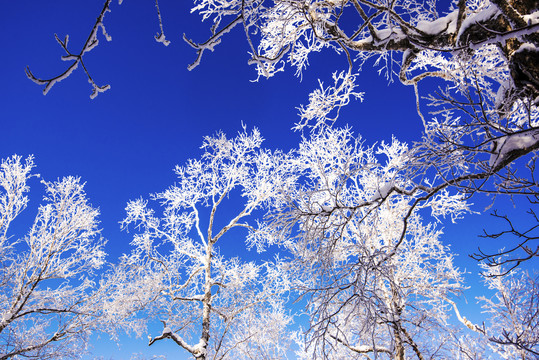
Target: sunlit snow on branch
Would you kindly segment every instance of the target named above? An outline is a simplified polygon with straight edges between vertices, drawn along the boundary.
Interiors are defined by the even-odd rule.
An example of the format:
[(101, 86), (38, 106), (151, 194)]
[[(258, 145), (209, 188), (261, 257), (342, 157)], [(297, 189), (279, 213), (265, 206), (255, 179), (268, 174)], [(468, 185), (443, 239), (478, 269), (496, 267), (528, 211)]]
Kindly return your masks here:
[(80, 179), (73, 177), (66, 177), (53, 182), (41, 181), (47, 193), (27, 234), (10, 234), (10, 223), (27, 207), (28, 199), (25, 193), (29, 190), (27, 182), (32, 176), (31, 171), (34, 165), (32, 156), (23, 162), (20, 156), (13, 156), (2, 161), (0, 172), (0, 291), (0, 359), (25, 357), (43, 359), (78, 358), (87, 352), (90, 333), (100, 328), (101, 304), (101, 291), (91, 278), (104, 264), (104, 241), (100, 236), (97, 217), (100, 212), (89, 204)]
[[(283, 261), (276, 257), (273, 261), (256, 262), (222, 255), (218, 245), (233, 241), (228, 246), (253, 246), (260, 250), (270, 243), (262, 235), (266, 230), (253, 214), (258, 211), (265, 212), (278, 199), (281, 190), (287, 186), (288, 170), (286, 155), (278, 151), (273, 152), (261, 148), (263, 139), (258, 129), (248, 133), (245, 129), (230, 139), (222, 132), (205, 137), (201, 148), (203, 152), (200, 158), (188, 160), (186, 164), (175, 168), (177, 179), (175, 184), (163, 192), (152, 195), (152, 202), (142, 199), (129, 202), (126, 209), (128, 215), (121, 225), (134, 233), (131, 251), (123, 256), (106, 281), (110, 296), (106, 304), (112, 329), (144, 334), (149, 320), (160, 320), (164, 327), (160, 334), (148, 334), (150, 345), (165, 339), (170, 339), (197, 359), (222, 358), (235, 359), (283, 356), (289, 347), (287, 328), (292, 319), (283, 306), (290, 284)], [(162, 208), (156, 211), (151, 207), (158, 202)], [(238, 197), (237, 202), (230, 204), (230, 197)], [(242, 231), (244, 239), (237, 238)], [(228, 235), (235, 228), (234, 235)]]
[[(348, 72), (333, 73), (334, 86), (325, 87), (321, 81), (319, 81), (320, 88), (313, 91), (309, 96), (309, 105), (299, 107), (299, 114), (301, 118), (300, 122), (295, 124), (294, 130), (301, 130), (306, 127), (312, 127), (316, 128), (322, 125), (332, 123), (337, 119), (341, 107), (347, 105), (350, 101), (350, 97), (363, 100), (363, 93), (354, 91), (357, 86), (355, 82), (356, 75), (353, 75)], [(330, 115), (335, 109), (335, 113), (331, 118)]]

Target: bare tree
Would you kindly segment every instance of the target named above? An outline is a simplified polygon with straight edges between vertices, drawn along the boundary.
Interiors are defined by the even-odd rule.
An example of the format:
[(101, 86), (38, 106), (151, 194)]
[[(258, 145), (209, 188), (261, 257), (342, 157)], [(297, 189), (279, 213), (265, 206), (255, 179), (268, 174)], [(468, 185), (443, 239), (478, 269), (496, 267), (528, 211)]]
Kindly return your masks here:
[[(333, 49), (338, 53), (344, 53), (348, 59), (351, 73), (362, 66), (367, 58), (376, 57), (385, 64), (385, 72), (389, 78), (395, 72), (404, 84), (417, 86), (418, 82), (428, 77), (436, 77), (462, 84), (453, 71), (457, 65), (475, 56), (488, 61), (499, 59), (503, 69), (512, 80), (504, 84), (505, 97), (511, 105), (515, 99), (531, 98), (535, 99), (538, 93), (538, 81), (537, 54), (534, 49), (539, 39), (535, 33), (539, 28), (535, 11), (539, 6), (537, 1), (502, 0), (490, 1), (453, 1), (447, 9), (438, 1), (390, 1), (337, 0), (325, 1), (289, 0), (267, 1), (253, 0), (247, 1), (239, 0), (223, 2), (211, 0), (195, 1), (194, 11), (198, 11), (204, 18), (213, 20), (211, 37), (200, 44), (186, 39), (197, 51), (197, 59), (189, 68), (197, 67), (205, 50), (210, 50), (221, 42), (225, 34), (235, 27), (243, 27), (246, 38), (251, 48), (252, 57), (250, 63), (255, 64), (259, 75), (269, 77), (284, 69), (287, 64), (293, 66), (299, 75), (307, 67), (309, 54), (327, 48)], [(507, 92), (517, 93), (516, 97), (508, 97)], [(490, 70), (484, 69), (481, 75), (487, 75)]]
[(91, 276), (104, 262), (104, 241), (100, 238), (97, 217), (100, 212), (89, 204), (79, 178), (69, 177), (53, 182), (42, 181), (46, 190), (45, 203), (41, 205), (29, 232), (21, 238), (11, 233), (10, 225), (27, 206), (29, 198), (24, 194), (30, 190), (27, 183), (34, 165), (32, 156), (23, 163), (18, 155), (2, 161), (0, 174), (0, 359), (20, 358), (41, 359), (80, 358), (87, 348), (88, 335), (96, 326), (100, 312), (100, 297)]
[[(161, 334), (149, 337), (149, 344), (166, 339), (172, 340), (196, 359), (285, 358), (290, 339), (285, 335), (291, 319), (284, 307), (284, 303), (289, 281), (279, 259), (264, 262), (244, 261), (240, 256), (231, 258), (222, 254), (218, 246), (230, 247), (263, 246), (254, 215), (273, 204), (287, 177), (286, 155), (261, 149), (262, 137), (255, 129), (250, 135), (244, 131), (230, 140), (220, 133), (213, 137), (206, 137), (202, 147), (205, 151), (201, 158), (188, 161), (186, 165), (176, 167), (177, 184), (151, 198), (163, 204), (162, 216), (149, 207), (146, 200), (141, 199), (128, 203), (127, 216), (123, 223), (125, 228), (132, 226), (137, 230), (132, 243), (133, 251), (123, 256), (109, 279), (112, 297), (107, 306), (107, 313), (114, 314), (115, 325), (143, 334), (146, 322), (160, 320), (164, 326)], [(245, 241), (236, 239), (243, 228)], [(241, 201), (231, 200), (241, 195)]]
[[(367, 148), (346, 129), (322, 128), (301, 143), (296, 160), (300, 176), (295, 187), (288, 188), (283, 206), (275, 211), (271, 219), (274, 229), (280, 233), (282, 243), (295, 257), (292, 263), (294, 286), (302, 298), (306, 298), (310, 324), (304, 338), (302, 358), (376, 358), (403, 359), (411, 357), (421, 359), (440, 357), (445, 358), (479, 359), (486, 351), (492, 357), (532, 359), (537, 355), (537, 279), (526, 274), (520, 277), (500, 265), (513, 264), (514, 259), (493, 258), (490, 264), (484, 264), (485, 282), (494, 295), (493, 299), (480, 297), (488, 316), (483, 325), (476, 325), (462, 316), (453, 298), (463, 290), (461, 273), (452, 265), (452, 254), (439, 240), (440, 231), (423, 219), (429, 213), (435, 218), (448, 216), (455, 220), (469, 211), (466, 193), (450, 193), (445, 187), (433, 192), (413, 181), (417, 174), (410, 170), (409, 164), (417, 159), (416, 151), (397, 141), (374, 148)], [(452, 328), (447, 322), (453, 310), (463, 329)], [(470, 342), (465, 330), (472, 330), (477, 338)], [(388, 161), (383, 165), (376, 155), (386, 155)], [(424, 175), (420, 180), (427, 184), (431, 181)], [(524, 239), (534, 240), (529, 231)]]
[[(519, 268), (509, 272), (502, 265), (482, 264), (485, 273), (484, 280), (489, 289), (495, 293), (491, 296), (485, 296), (477, 297), (483, 309), (489, 316), (487, 320), (480, 325), (475, 324), (460, 315), (457, 306), (453, 304), (458, 319), (469, 329), (480, 335), (473, 340), (474, 345), (470, 344), (469, 337), (455, 337), (453, 353), (459, 353), (469, 359), (479, 358), (478, 353), (493, 353), (504, 359), (519, 359), (526, 360), (536, 359), (539, 354), (539, 313), (538, 309), (539, 299), (537, 272), (530, 276), (529, 273)], [(498, 263), (503, 263), (502, 259), (497, 259)]]
[[(219, 44), (233, 27), (243, 27), (252, 55), (250, 63), (255, 65), (259, 76), (270, 77), (290, 66), (295, 68), (298, 75), (307, 69), (309, 54), (327, 49), (345, 56), (349, 69), (333, 73), (333, 83), (315, 90), (310, 95), (308, 104), (300, 108), (301, 121), (294, 128), (318, 127), (333, 123), (342, 107), (349, 103), (350, 99), (363, 97), (356, 75), (372, 63), (379, 65), (390, 82), (395, 74), (401, 82), (414, 88), (417, 110), (425, 130), (423, 140), (413, 145), (414, 155), (408, 165), (408, 176), (416, 185), (407, 192), (416, 194), (416, 202), (426, 200), (441, 191), (455, 190), (467, 196), (479, 194), (537, 197), (536, 153), (539, 148), (538, 98), (539, 92), (538, 18), (539, 2), (516, 0), (458, 0), (447, 4), (437, 1), (372, 1), (354, 0), (316, 1), (227, 1), (200, 0), (196, 2), (195, 11), (214, 22), (209, 39), (201, 43), (189, 42), (197, 51), (197, 57), (191, 68), (200, 62), (205, 51)], [(440, 90), (422, 95), (420, 83), (428, 79), (436, 80)]]
[[(212, 19), (211, 36), (200, 44), (183, 37), (197, 52), (197, 59), (188, 68), (195, 68), (200, 62), (205, 50), (213, 50), (234, 27), (242, 27), (251, 50), (251, 63), (256, 65), (259, 75), (269, 77), (282, 70), (287, 63), (295, 67), (298, 75), (306, 68), (309, 55), (328, 47), (348, 57), (350, 74), (370, 57), (379, 57), (386, 65), (386, 73), (389, 77), (396, 72), (403, 83), (416, 86), (419, 81), (428, 77), (437, 77), (461, 84), (461, 80), (454, 76), (453, 71), (456, 65), (467, 61), (472, 57), (498, 61), (509, 80), (500, 83), (506, 103), (513, 104), (516, 99), (535, 99), (538, 94), (538, 73), (536, 53), (538, 22), (535, 12), (539, 5), (537, 1), (507, 0), (456, 0), (447, 8), (436, 1), (391, 1), (335, 0), (328, 1), (286, 0), (269, 1), (259, 0), (235, 0), (226, 2), (211, 0), (195, 0), (193, 10), (200, 13), (204, 19)], [(82, 60), (83, 55), (97, 45), (97, 30), (104, 29), (103, 20), (112, 0), (107, 0), (81, 52), (75, 55), (67, 49), (67, 41), (57, 40), (67, 53), (65, 60), (75, 60), (65, 73), (51, 79), (39, 79), (27, 71), (28, 76), (36, 82), (47, 85), (46, 92), (55, 82), (66, 78)], [(156, 0), (159, 30), (156, 40), (167, 45), (159, 5)], [(486, 68), (480, 75), (489, 76)], [(353, 65), (352, 60), (359, 60), (358, 65)], [(95, 97), (96, 86), (87, 72), (94, 87)], [(394, 53), (403, 55), (395, 58)]]
[[(507, 269), (503, 272), (494, 276), (502, 276), (512, 271), (522, 263), (539, 256), (539, 245), (535, 245), (539, 239), (537, 232), (539, 225), (539, 220), (536, 213), (533, 208), (528, 211), (529, 218), (531, 224), (523, 229), (519, 229), (507, 215), (499, 215), (496, 211), (491, 215), (502, 220), (505, 226), (504, 230), (494, 233), (485, 232), (483, 237), (495, 240), (501, 238), (509, 242), (516, 242), (516, 246), (512, 244), (507, 247), (505, 245), (502, 251), (491, 253), (486, 253), (480, 248), (477, 253), (471, 255), (475, 260), (483, 262), (491, 267), (498, 267), (502, 266)], [(532, 204), (539, 204), (536, 200)]]
[[(309, 55), (327, 48), (345, 56), (348, 69), (333, 74), (334, 83), (312, 91), (308, 104), (300, 108), (301, 121), (296, 125), (296, 129), (328, 123), (337, 118), (339, 108), (349, 103), (351, 97), (360, 97), (356, 74), (366, 67), (367, 60), (375, 59), (390, 80), (395, 73), (403, 84), (414, 86), (417, 102), (417, 109), (425, 129), (425, 140), (414, 146), (418, 151), (415, 171), (419, 174), (436, 172), (438, 176), (426, 192), (432, 193), (448, 187), (455, 187), (470, 195), (478, 191), (499, 194), (537, 195), (534, 153), (539, 149), (539, 130), (537, 122), (539, 91), (538, 18), (538, 0), (460, 0), (447, 4), (435, 1), (291, 0), (266, 1), (262, 0), (235, 0), (229, 1), (197, 0), (192, 10), (213, 21), (210, 38), (200, 43), (185, 39), (197, 50), (197, 57), (190, 70), (199, 64), (205, 51), (219, 45), (233, 28), (242, 27), (252, 55), (250, 62), (255, 65), (259, 75), (269, 77), (290, 66), (295, 67), (298, 75), (307, 68)], [(427, 78), (437, 79), (441, 89), (436, 93), (428, 93), (422, 100), (418, 85)], [(84, 49), (95, 47), (97, 29), (103, 27), (103, 17), (111, 3), (107, 0)], [(156, 40), (164, 39), (162, 18), (156, 1), (160, 32)], [(33, 80), (51, 85), (55, 80), (39, 79), (28, 73)], [(87, 50), (73, 58), (77, 64)], [(433, 117), (424, 113), (428, 105), (432, 109)], [(521, 161), (519, 172), (515, 170), (515, 161)], [(62, 80), (71, 70), (57, 77)], [(67, 41), (58, 41), (65, 49)]]

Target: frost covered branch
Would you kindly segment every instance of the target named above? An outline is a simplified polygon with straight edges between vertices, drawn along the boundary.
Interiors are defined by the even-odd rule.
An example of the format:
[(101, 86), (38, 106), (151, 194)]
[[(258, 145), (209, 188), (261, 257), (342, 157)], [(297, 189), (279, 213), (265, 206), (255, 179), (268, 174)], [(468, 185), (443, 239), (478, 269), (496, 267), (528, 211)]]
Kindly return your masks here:
[(160, 31), (155, 37), (156, 41), (163, 44), (163, 45), (167, 46), (170, 44), (170, 40), (166, 40), (165, 36), (161, 14), (159, 7), (159, 5), (158, 0), (156, 0), (155, 3), (158, 19)]
[(490, 290), (495, 290), (495, 295), (491, 298), (484, 296), (478, 298), (483, 305), (484, 311), (491, 315), (490, 326), (487, 330), (489, 340), (495, 351), (505, 358), (521, 358), (526, 359), (536, 357), (539, 353), (539, 285), (537, 274), (530, 275), (526, 272), (515, 269), (508, 275), (500, 276), (508, 271), (501, 266), (494, 266), (482, 265), (485, 272), (485, 281)]
[(44, 200), (28, 233), (23, 238), (10, 233), (10, 224), (27, 205), (28, 200), (25, 194), (29, 189), (26, 183), (32, 176), (33, 158), (29, 157), (23, 165), (18, 155), (2, 161), (0, 172), (0, 261), (0, 360), (19, 356), (44, 359), (61, 358), (79, 358), (84, 354), (90, 333), (98, 329), (101, 315), (100, 300), (102, 295), (91, 278), (104, 262), (104, 241), (100, 238), (97, 218), (99, 211), (89, 205), (80, 180), (73, 177), (67, 177), (55, 182), (42, 182), (46, 190)]
[(463, 198), (440, 190), (424, 194), (407, 176), (406, 168), (412, 153), (406, 145), (394, 139), (392, 143), (383, 143), (377, 148), (365, 148), (360, 140), (353, 137), (349, 129), (323, 128), (301, 143), (298, 152), (297, 164), (301, 165), (299, 181), (286, 194), (285, 207), (272, 215), (272, 224), (280, 234), (281, 243), (295, 256), (292, 264), (294, 285), (307, 302), (307, 310), (310, 318), (301, 359), (324, 358), (354, 358), (355, 354), (396, 354), (396, 359), (404, 359), (407, 352), (427, 357), (437, 351), (449, 351), (442, 342), (425, 341), (426, 334), (432, 332), (447, 333), (445, 321), (449, 304), (448, 297), (459, 293), (462, 289), (460, 272), (453, 267), (451, 254), (439, 241), (439, 232), (433, 224), (429, 224), (418, 214), (422, 210), (430, 210), (434, 216), (458, 216), (470, 210)]
[[(251, 236), (248, 232), (256, 232), (257, 228), (247, 223), (256, 212), (267, 210), (276, 200), (289, 175), (285, 154), (261, 149), (262, 137), (256, 129), (250, 134), (244, 130), (231, 140), (222, 133), (204, 138), (203, 153), (199, 159), (191, 159), (183, 166), (176, 166), (177, 184), (151, 197), (163, 205), (161, 215), (149, 208), (148, 202), (141, 199), (128, 204), (124, 227), (134, 226), (136, 230), (132, 244), (132, 251), (124, 256), (106, 281), (112, 293), (108, 306), (117, 329), (132, 329), (134, 325), (141, 322), (140, 317), (163, 321), (162, 335), (150, 338), (150, 345), (160, 340), (171, 339), (197, 359), (207, 359), (225, 355), (234, 358), (264, 357), (268, 354), (283, 354), (289, 348), (285, 333), (292, 318), (283, 309), (283, 296), (289, 289), (288, 281), (279, 260), (258, 263), (242, 260), (238, 257), (227, 258), (221, 254), (218, 245), (239, 246), (230, 233), (232, 229), (247, 230), (245, 238), (256, 242), (269, 240)], [(229, 203), (229, 198), (241, 194), (241, 201), (235, 205)], [(263, 248), (266, 244), (256, 243), (257, 248)], [(142, 334), (144, 328), (138, 327), (138, 334)], [(273, 334), (270, 341), (267, 333)]]
[(92, 93), (89, 98), (93, 99), (100, 93), (104, 92), (110, 89), (110, 85), (99, 86), (95, 82), (86, 67), (83, 60), (84, 55), (96, 47), (99, 43), (97, 35), (100, 28), (107, 41), (111, 41), (111, 37), (106, 32), (103, 21), (106, 13), (111, 11), (109, 7), (112, 0), (106, 0), (104, 5), (88, 37), (81, 50), (77, 55), (68, 50), (68, 43), (69, 37), (67, 34), (62, 42), (55, 33), (55, 37), (59, 45), (63, 48), (66, 53), (62, 58), (63, 61), (74, 61), (63, 73), (49, 79), (37, 77), (31, 72), (27, 65), (26, 74), (29, 79), (40, 85), (45, 85), (43, 92), (45, 96), (55, 84), (65, 79), (71, 75), (71, 73), (77, 69), (79, 65), (82, 67), (88, 78), (89, 83), (92, 85)]

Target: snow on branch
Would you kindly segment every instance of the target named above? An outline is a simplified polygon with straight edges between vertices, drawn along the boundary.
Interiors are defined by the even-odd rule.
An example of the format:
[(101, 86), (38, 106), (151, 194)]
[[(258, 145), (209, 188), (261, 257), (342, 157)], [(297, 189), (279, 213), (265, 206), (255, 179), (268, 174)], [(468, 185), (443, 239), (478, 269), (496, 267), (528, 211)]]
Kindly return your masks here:
[[(401, 353), (412, 351), (416, 354), (427, 354), (431, 351), (449, 351), (443, 340), (425, 342), (420, 333), (432, 331), (448, 334), (446, 323), (448, 303), (445, 299), (462, 291), (461, 272), (454, 267), (451, 253), (440, 241), (441, 230), (421, 217), (422, 209), (458, 214), (467, 211), (466, 201), (462, 196), (445, 193), (435, 199), (428, 188), (417, 188), (406, 169), (414, 154), (406, 145), (396, 140), (369, 149), (346, 128), (322, 127), (301, 142), (297, 162), (301, 167), (301, 175), (297, 184), (285, 193), (288, 205), (272, 216), (273, 224), (282, 234), (282, 244), (295, 256), (290, 266), (294, 271), (295, 284), (308, 303), (307, 310), (310, 316), (309, 327), (305, 334), (305, 348), (302, 359), (321, 357), (340, 358), (353, 358), (354, 354)], [(434, 330), (421, 329), (413, 324), (413, 319), (426, 319), (420, 323)]]
[(243, 19), (242, 16), (238, 16), (235, 20), (219, 31), (206, 41), (202, 43), (198, 44), (187, 38), (187, 37), (184, 33), (183, 38), (191, 47), (197, 50), (197, 57), (195, 61), (188, 66), (188, 70), (192, 70), (199, 65), (205, 50), (213, 51), (215, 46), (221, 43), (221, 37), (231, 31), (235, 27), (241, 23)]
[(67, 34), (62, 42), (55, 33), (55, 37), (59, 45), (63, 48), (67, 55), (62, 57), (62, 61), (74, 61), (63, 73), (49, 79), (37, 77), (31, 72), (27, 65), (26, 74), (29, 79), (40, 85), (45, 85), (43, 92), (45, 96), (55, 84), (67, 78), (77, 69), (79, 65), (82, 67), (88, 78), (89, 83), (92, 85), (92, 93), (89, 98), (93, 99), (100, 93), (104, 92), (110, 89), (110, 85), (100, 86), (96, 84), (86, 67), (83, 60), (83, 56), (97, 46), (99, 43), (98, 37), (97, 37), (99, 29), (101, 29), (104, 37), (111, 42), (111, 38), (106, 32), (103, 21), (106, 13), (111, 11), (109, 7), (112, 0), (106, 0), (104, 5), (88, 37), (81, 50), (78, 54), (72, 53), (68, 48), (68, 42), (69, 38)]
[[(124, 256), (107, 279), (107, 287), (111, 295), (107, 306), (115, 329), (129, 329), (139, 323), (138, 334), (142, 334), (144, 325), (150, 320), (142, 320), (136, 315), (144, 313), (146, 319), (157, 319), (163, 322), (163, 330), (160, 336), (150, 337), (150, 345), (160, 340), (171, 339), (197, 359), (205, 359), (224, 354), (236, 358), (234, 354), (257, 354), (263, 357), (268, 353), (286, 351), (289, 341), (284, 337), (291, 318), (280, 305), (283, 296), (289, 289), (288, 281), (278, 259), (261, 263), (222, 255), (219, 248), (222, 243), (242, 241), (238, 234), (244, 233), (244, 243), (262, 248), (266, 239), (251, 236), (261, 222), (255, 214), (266, 211), (275, 202), (286, 183), (290, 168), (284, 154), (260, 148), (264, 140), (257, 129), (249, 133), (245, 128), (231, 139), (221, 132), (204, 138), (201, 148), (203, 153), (199, 158), (188, 160), (185, 165), (176, 167), (177, 182), (165, 191), (152, 195), (152, 202), (141, 199), (129, 203), (123, 227), (134, 225), (134, 236), (130, 253)], [(268, 327), (275, 331), (275, 339), (265, 346)], [(161, 203), (161, 210), (152, 210), (151, 205)], [(237, 201), (231, 203), (229, 198), (238, 196)], [(271, 319), (280, 319), (278, 323), (271, 323)], [(228, 233), (237, 228), (233, 237)]]
[[(319, 84), (320, 88), (313, 91), (309, 96), (309, 105), (298, 108), (301, 121), (294, 126), (294, 130), (301, 130), (307, 126), (309, 126), (315, 129), (325, 124), (330, 124), (337, 120), (340, 108), (348, 104), (351, 97), (358, 99), (363, 100), (363, 93), (355, 91), (356, 85), (355, 81), (356, 75), (344, 71), (339, 73), (333, 73), (334, 86), (325, 87), (319, 79)], [(337, 113), (332, 117), (328, 116), (334, 109)]]
[(493, 169), (498, 169), (513, 161), (514, 159), (539, 149), (539, 129), (535, 128), (507, 135), (497, 138), (491, 142), (492, 146), (491, 153), (492, 153), (489, 159), (489, 166)]
[(160, 30), (160, 31), (155, 37), (156, 41), (163, 44), (164, 46), (168, 46), (170, 44), (170, 40), (166, 40), (164, 32), (162, 19), (160, 10), (158, 0), (156, 0), (155, 3), (156, 10), (157, 12)]
[(510, 275), (499, 276), (507, 271), (501, 266), (489, 266), (483, 263), (482, 267), (485, 272), (484, 280), (489, 289), (494, 290), (494, 297), (482, 296), (478, 298), (482, 305), (484, 312), (490, 314), (490, 325), (486, 333), (494, 350), (504, 358), (527, 358), (539, 356), (539, 311), (539, 285), (537, 273), (531, 274), (517, 269), (512, 271)]
[(40, 358), (78, 358), (84, 354), (91, 332), (100, 328), (101, 306), (101, 291), (92, 279), (96, 272), (103, 266), (105, 257), (104, 246), (105, 242), (100, 236), (97, 218), (100, 212), (90, 205), (84, 191), (84, 185), (76, 177), (66, 177), (53, 182), (42, 181), (46, 194), (28, 233), (23, 236), (8, 233), (11, 223), (27, 205), (28, 200), (25, 194), (28, 190), (27, 182), (32, 176), (33, 158), (29, 156), (24, 164), (18, 155), (2, 161), (0, 173), (0, 256), (2, 260), (0, 264), (0, 359), (17, 357)]

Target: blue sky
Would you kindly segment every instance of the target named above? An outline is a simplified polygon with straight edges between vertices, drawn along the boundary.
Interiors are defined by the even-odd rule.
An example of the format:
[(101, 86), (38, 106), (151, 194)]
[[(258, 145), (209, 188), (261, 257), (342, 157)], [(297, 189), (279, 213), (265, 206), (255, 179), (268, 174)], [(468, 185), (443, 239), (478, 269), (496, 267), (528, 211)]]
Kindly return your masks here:
[[(91, 88), (80, 68), (69, 78), (53, 87), (46, 96), (41, 95), (43, 88), (27, 79), (24, 70), (27, 65), (37, 77), (55, 76), (68, 65), (60, 60), (63, 51), (53, 38), (56, 32), (60, 38), (69, 33), (71, 47), (78, 51), (85, 40), (102, 6), (102, 0), (76, 1), (58, 0), (42, 1), (7, 1), (0, 16), (0, 34), (2, 46), (0, 73), (0, 159), (15, 154), (26, 156), (34, 153), (38, 172), (48, 181), (67, 175), (78, 175), (87, 183), (86, 190), (92, 203), (100, 209), (103, 235), (109, 242), (107, 248), (111, 262), (129, 249), (130, 235), (120, 231), (118, 222), (123, 219), (125, 206), (128, 200), (163, 190), (174, 182), (173, 167), (189, 158), (199, 156), (202, 137), (223, 130), (231, 135), (240, 130), (242, 121), (249, 128), (258, 127), (266, 139), (266, 147), (288, 149), (297, 145), (301, 135), (290, 130), (298, 119), (296, 107), (306, 103), (310, 91), (317, 87), (317, 78), (330, 83), (332, 71), (346, 69), (346, 59), (329, 52), (314, 55), (301, 81), (295, 77), (292, 69), (271, 79), (252, 82), (256, 76), (254, 68), (247, 65), (247, 45), (239, 28), (227, 35), (224, 42), (212, 53), (206, 53), (199, 68), (189, 72), (186, 66), (195, 59), (195, 51), (181, 39), (183, 33), (195, 41), (204, 41), (209, 34), (209, 23), (201, 23), (199, 15), (189, 13), (191, 1), (162, 2), (161, 7), (166, 35), (173, 42), (167, 48), (152, 39), (159, 29), (153, 2), (125, 1), (120, 7), (115, 1), (105, 19), (106, 28), (114, 41), (108, 42), (99, 34), (100, 45), (85, 57), (87, 67), (98, 84), (110, 84), (112, 89), (93, 100), (89, 98)], [(370, 144), (396, 136), (399, 140), (412, 141), (420, 136), (421, 122), (416, 113), (412, 88), (407, 88), (398, 83), (388, 85), (388, 81), (366, 66), (359, 79), (359, 91), (366, 91), (365, 102), (355, 101), (341, 111), (340, 124), (348, 123)], [(459, 264), (475, 274), (477, 267), (466, 255), (483, 242), (475, 238), (486, 224), (488, 215), (474, 215), (456, 225), (447, 224), (444, 241), (460, 254)], [(31, 181), (33, 202), (19, 223), (21, 229), (35, 212), (41, 194), (39, 181)], [(179, 349), (173, 344), (156, 344), (150, 351), (172, 354)], [(130, 343), (129, 352), (147, 351), (146, 339)], [(105, 356), (112, 350), (102, 342), (95, 342), (95, 351)], [(124, 359), (125, 352), (116, 350), (109, 355)], [(482, 211), (486, 205), (480, 203), (475, 210)], [(472, 294), (467, 300), (474, 303)]]
[[(173, 42), (167, 48), (152, 39), (159, 27), (153, 4), (126, 1), (120, 7), (115, 1), (105, 19), (106, 29), (114, 40), (107, 42), (100, 36), (100, 45), (86, 55), (85, 62), (97, 84), (111, 84), (111, 90), (90, 100), (91, 87), (80, 68), (67, 79), (55, 85), (46, 96), (41, 95), (43, 88), (28, 80), (24, 72), (27, 65), (36, 76), (54, 76), (65, 70), (67, 63), (60, 60), (63, 51), (53, 38), (56, 32), (60, 38), (69, 33), (71, 46), (78, 51), (85, 40), (102, 6), (102, 1), (76, 2), (62, 1), (42, 2), (32, 1), (9, 4), (0, 21), (4, 57), (0, 70), (4, 85), (0, 87), (2, 132), (1, 156), (35, 154), (38, 173), (49, 180), (66, 175), (77, 175), (87, 182), (86, 189), (93, 203), (101, 208), (105, 236), (112, 240), (118, 233), (117, 225), (127, 201), (165, 188), (174, 182), (173, 167), (189, 158), (199, 156), (202, 137), (222, 130), (232, 135), (240, 130), (242, 121), (249, 128), (258, 127), (266, 139), (265, 147), (288, 149), (298, 144), (301, 135), (290, 128), (299, 120), (296, 107), (307, 102), (309, 92), (318, 86), (317, 78), (329, 83), (333, 70), (346, 68), (345, 57), (315, 55), (301, 81), (288, 71), (268, 80), (253, 81), (256, 77), (255, 69), (247, 65), (247, 47), (240, 31), (233, 31), (213, 53), (207, 53), (199, 67), (190, 72), (187, 67), (195, 58), (195, 51), (180, 38), (183, 33), (195, 40), (203, 41), (209, 33), (208, 24), (201, 23), (199, 15), (189, 13), (189, 2), (161, 4), (166, 35)], [(347, 122), (370, 143), (390, 139), (393, 134), (403, 141), (419, 138), (421, 125), (415, 114), (412, 89), (398, 84), (388, 85), (386, 80), (370, 70), (361, 75), (360, 91), (366, 91), (365, 102), (356, 101), (342, 110), (341, 123)]]

